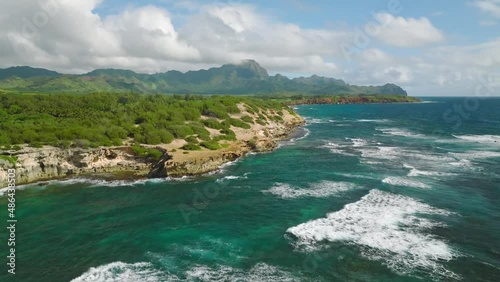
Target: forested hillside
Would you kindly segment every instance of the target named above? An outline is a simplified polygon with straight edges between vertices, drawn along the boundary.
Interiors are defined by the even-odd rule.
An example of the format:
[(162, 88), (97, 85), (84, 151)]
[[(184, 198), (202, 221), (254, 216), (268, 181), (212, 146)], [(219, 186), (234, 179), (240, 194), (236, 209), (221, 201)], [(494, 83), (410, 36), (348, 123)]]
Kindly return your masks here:
[[(34, 147), (45, 145), (52, 145), (64, 148), (71, 147), (90, 147), (120, 145), (125, 141), (146, 144), (170, 143), (173, 139), (184, 139), (188, 142), (186, 149), (197, 149), (201, 146), (211, 149), (216, 149), (220, 147), (219, 141), (236, 139), (231, 127), (249, 128), (252, 123), (265, 124), (272, 120), (280, 120), (284, 110), (290, 109), (280, 102), (255, 98), (230, 96), (156, 95), (103, 93), (81, 95), (59, 94), (0, 94), (0, 146), (8, 150), (12, 145), (27, 144)], [(229, 116), (240, 112), (239, 104), (244, 105), (247, 112), (259, 116), (255, 119), (248, 116), (242, 116), (237, 119)], [(211, 135), (207, 128), (218, 130), (217, 136)]]

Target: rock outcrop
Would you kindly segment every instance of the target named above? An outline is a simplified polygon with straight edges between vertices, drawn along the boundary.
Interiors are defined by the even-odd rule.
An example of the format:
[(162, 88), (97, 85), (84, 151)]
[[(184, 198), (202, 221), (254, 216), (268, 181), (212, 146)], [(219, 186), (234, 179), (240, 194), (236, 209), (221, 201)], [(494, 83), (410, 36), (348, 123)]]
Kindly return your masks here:
[[(45, 146), (42, 148), (26, 148), (22, 150), (10, 153), (10, 157), (17, 158), (15, 166), (16, 170), (16, 183), (20, 184), (33, 182), (43, 180), (63, 178), (82, 174), (105, 173), (109, 173), (123, 171), (129, 171), (139, 175), (145, 175), (151, 170), (151, 164), (149, 160), (145, 158), (136, 156), (130, 147), (106, 147), (95, 149), (62, 149), (54, 147)], [(0, 165), (0, 185), (4, 188), (7, 174), (7, 169), (13, 167), (13, 165), (5, 162)]]
[(304, 120), (300, 117), (291, 117), (283, 123), (276, 123), (271, 125), (267, 128), (265, 133), (259, 131), (254, 134), (252, 139), (246, 140), (242, 137), (228, 148), (215, 151), (209, 151), (205, 153), (201, 152), (193, 152), (193, 156), (180, 158), (179, 152), (173, 155), (168, 154), (168, 157), (158, 162), (154, 167), (149, 175), (151, 177), (166, 177), (164, 176), (176, 177), (198, 175), (204, 174), (218, 169), (222, 165), (229, 162), (234, 161), (250, 152), (265, 152), (275, 149), (279, 141), (285, 138), (296, 128), (304, 124)]
[(183, 152), (179, 149), (169, 151), (168, 145), (163, 146), (159, 145), (155, 148), (163, 152), (162, 156), (157, 160), (137, 155), (130, 146), (106, 147), (88, 149), (74, 148), (68, 149), (46, 146), (39, 148), (26, 147), (17, 151), (8, 151), (0, 152), (0, 155), (7, 156), (11, 160), (16, 160), (15, 164), (0, 158), (0, 189), (7, 186), (7, 169), (15, 167), (16, 171), (16, 184), (22, 184), (45, 180), (65, 178), (80, 175), (108, 173), (115, 174), (126, 172), (128, 176), (156, 178), (167, 177), (178, 177), (188, 175), (200, 175), (216, 170), (223, 164), (237, 159), (252, 151), (260, 152), (274, 150), (279, 140), (284, 138), (293, 130), (304, 123), (302, 117), (286, 113), (282, 122), (270, 121), (266, 126), (255, 124), (251, 129), (245, 130), (232, 127), (238, 138), (227, 147), (212, 151), (205, 149), (201, 151)]

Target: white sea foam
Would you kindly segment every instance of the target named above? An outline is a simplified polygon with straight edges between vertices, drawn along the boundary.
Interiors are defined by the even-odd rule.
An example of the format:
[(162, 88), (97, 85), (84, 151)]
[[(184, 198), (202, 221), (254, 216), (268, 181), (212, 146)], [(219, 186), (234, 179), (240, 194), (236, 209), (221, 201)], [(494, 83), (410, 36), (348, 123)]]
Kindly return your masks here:
[(459, 159), (464, 159), (468, 160), (475, 159), (497, 158), (500, 157), (500, 152), (490, 151), (466, 151), (468, 152), (460, 153), (448, 153), (451, 155)]
[(400, 149), (397, 147), (384, 147), (378, 146), (380, 147), (370, 148), (366, 148), (360, 149), (361, 153), (361, 156), (365, 158), (380, 159), (391, 160), (398, 159), (402, 153)]
[(407, 164), (403, 164), (404, 167), (410, 169), (409, 173), (406, 175), (410, 177), (423, 176), (453, 176), (457, 174), (453, 173), (444, 172), (434, 171), (428, 171), (420, 170), (414, 167)]
[(445, 241), (426, 233), (427, 229), (437, 226), (444, 226), (441, 223), (422, 217), (423, 214), (434, 215), (449, 215), (450, 213), (444, 210), (434, 208), (411, 198), (377, 190), (372, 190), (357, 202), (346, 205), (342, 210), (328, 214), (325, 218), (316, 219), (288, 229), (287, 231), (297, 237), (297, 249), (311, 251), (326, 246), (320, 242), (342, 242), (359, 246), (363, 255), (369, 259), (381, 261), (394, 271), (399, 273), (414, 274), (420, 271), (439, 276), (458, 278), (458, 276), (444, 267), (441, 262), (450, 260), (459, 255), (447, 245)]
[[(24, 185), (19, 185), (14, 187), (15, 191), (23, 190), (27, 188), (35, 187), (36, 184), (28, 184)], [(0, 188), (0, 197), (1, 197), (8, 192), (9, 188), (10, 187)], [(37, 188), (44, 189), (45, 187), (40, 186)]]
[(426, 136), (422, 134), (414, 133), (410, 131), (404, 129), (394, 128), (377, 128), (375, 129), (381, 131), (385, 134), (389, 134), (390, 135), (407, 137), (418, 138), (425, 138)]
[(233, 175), (226, 176), (222, 178), (216, 180), (217, 183), (221, 183), (226, 181), (229, 180), (246, 179), (248, 179), (248, 174), (250, 173), (246, 173), (242, 176), (231, 176)]
[(362, 157), (376, 159), (395, 160), (397, 159), (406, 160), (410, 158), (413, 159), (423, 161), (441, 162), (442, 163), (446, 162), (455, 161), (456, 159), (452, 157), (440, 154), (435, 154), (412, 150), (407, 150), (402, 148), (396, 147), (383, 146), (374, 147), (364, 148), (359, 149)]
[(329, 142), (325, 144), (324, 147), (331, 148), (336, 148), (340, 147), (340, 145), (332, 142)]
[(385, 119), (358, 119), (357, 122), (365, 122), (382, 123), (386, 123), (391, 122), (391, 120)]
[(424, 183), (411, 179), (404, 177), (387, 177), (382, 180), (383, 184), (384, 183), (396, 186), (401, 186), (417, 188), (426, 189), (432, 188), (428, 185)]
[(309, 124), (318, 124), (327, 123), (328, 121), (321, 119), (314, 118), (310, 119), (309, 118), (305, 118), (308, 125)]
[(471, 167), (472, 165), (472, 163), (468, 160), (464, 159), (461, 159), (461, 160), (453, 162), (450, 162), (449, 164), (456, 167)]
[[(80, 177), (82, 178), (77, 178), (61, 180), (53, 180), (47, 181), (16, 186), (16, 191), (27, 189), (45, 189), (49, 186), (58, 185), (70, 185), (81, 184), (87, 187), (95, 187), (99, 186), (114, 187), (130, 186), (143, 185), (148, 182), (159, 182), (172, 181), (171, 178), (145, 179), (135, 180), (110, 180), (98, 179), (86, 178)], [(0, 191), (0, 197), (4, 195), (8, 188), (2, 188)]]
[[(226, 172), (228, 168), (234, 165), (243, 159), (244, 158), (237, 158), (236, 160), (227, 162), (221, 165), (220, 165), (218, 169), (207, 173), (206, 175), (210, 175), (221, 174)], [(246, 155), (252, 155), (257, 154), (256, 152), (251, 152)]]
[(9, 187), (4, 187), (6, 188), (1, 188), (0, 191), (0, 198), (2, 196), (8, 191)]
[(441, 104), (446, 102), (438, 101), (422, 101), (417, 103), (424, 104)]
[(244, 271), (227, 266), (220, 266), (216, 268), (212, 268), (205, 266), (197, 266), (186, 272), (186, 281), (247, 281), (251, 282), (258, 281), (289, 281), (287, 282), (296, 281), (302, 281), (290, 273), (274, 266), (269, 265), (265, 263), (258, 263), (248, 271)]
[(469, 142), (484, 144), (499, 146), (500, 146), (500, 136), (498, 135), (452, 135), (455, 137), (461, 140), (463, 140)]
[(343, 155), (348, 156), (357, 156), (354, 154), (346, 152), (343, 148), (347, 148), (347, 146), (342, 146), (338, 144), (331, 142), (329, 142), (324, 145), (320, 147), (325, 148), (331, 149), (330, 150), (331, 153)]
[(292, 138), (290, 141), (294, 142), (295, 141), (304, 139), (310, 135), (311, 131), (307, 128), (303, 128), (303, 129), (305, 132), (303, 136), (295, 138)]
[(155, 269), (151, 263), (146, 262), (142, 262), (131, 264), (120, 262), (115, 262), (97, 267), (92, 267), (86, 272), (80, 276), (70, 281), (73, 282), (133, 282), (142, 281), (146, 282), (189, 281), (247, 281), (251, 282), (256, 281), (302, 281), (291, 273), (277, 267), (262, 263), (257, 264), (249, 270), (245, 270), (237, 269), (227, 266), (210, 267), (202, 265), (195, 266), (185, 272), (182, 278), (166, 272)]
[(147, 282), (168, 281), (175, 281), (175, 276), (167, 276), (154, 269), (150, 263), (142, 262), (130, 264), (119, 261), (96, 267), (92, 267), (86, 272), (80, 276), (70, 281), (73, 282), (130, 282), (143, 281)]
[(147, 183), (151, 183), (174, 182), (180, 182), (189, 181), (193, 179), (193, 177), (188, 176), (179, 177), (173, 178), (174, 177), (156, 178), (149, 179), (127, 180), (108, 180), (102, 179), (80, 178), (71, 179), (60, 183), (61, 184), (68, 185), (80, 183), (83, 184), (90, 184), (90, 187), (101, 187), (99, 186), (112, 187), (137, 186), (146, 184)]
[(336, 173), (339, 175), (350, 178), (368, 179), (374, 180), (378, 179), (377, 177), (373, 176), (364, 175), (358, 174), (340, 173)]
[(375, 161), (371, 161), (361, 160), (360, 162), (365, 164), (374, 165), (378, 165), (383, 164), (383, 162)]
[(353, 145), (351, 146), (356, 147), (362, 147), (368, 144), (369, 143), (365, 140), (360, 138), (347, 138), (350, 139)]
[(288, 184), (276, 183), (273, 187), (268, 190), (265, 190), (264, 193), (268, 193), (279, 196), (284, 199), (296, 198), (301, 197), (318, 197), (316, 198), (326, 197), (338, 194), (355, 188), (354, 184), (346, 182), (321, 181), (321, 182), (312, 184), (307, 188), (300, 188), (294, 187)]

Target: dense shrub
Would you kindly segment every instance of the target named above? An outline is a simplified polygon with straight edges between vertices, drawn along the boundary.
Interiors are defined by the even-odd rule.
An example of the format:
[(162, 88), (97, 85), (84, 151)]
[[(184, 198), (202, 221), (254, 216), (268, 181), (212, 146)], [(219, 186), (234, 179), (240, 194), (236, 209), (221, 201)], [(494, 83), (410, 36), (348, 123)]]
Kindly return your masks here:
[(232, 126), (238, 127), (246, 129), (250, 129), (252, 127), (247, 123), (246, 123), (241, 120), (233, 118), (229, 118), (228, 121)]
[[(247, 110), (258, 113), (270, 110), (276, 111), (284, 109), (284, 105), (276, 101), (245, 97), (227, 96), (157, 95), (102, 93), (79, 95), (53, 94), (14, 94), (0, 93), (0, 146), (27, 144), (37, 147), (44, 145), (58, 146), (63, 148), (74, 147), (90, 147), (120, 145), (128, 138), (133, 138), (135, 142), (147, 144), (169, 143), (175, 138), (183, 139), (194, 135), (206, 142), (211, 140), (210, 135), (205, 126), (220, 130), (228, 130), (231, 125), (248, 129), (253, 120), (247, 116), (241, 119), (231, 119), (229, 115), (241, 112), (237, 104), (244, 103)], [(206, 120), (201, 120), (201, 115), (210, 117)], [(235, 134), (221, 133), (230, 136)], [(267, 119), (262, 115), (262, 121)], [(218, 122), (215, 118), (223, 120)]]
[(248, 123), (252, 123), (254, 122), (252, 117), (245, 115), (246, 116), (242, 116), (241, 119), (243, 121)]
[(133, 147), (132, 145), (132, 149), (136, 155), (152, 159), (157, 160), (161, 158), (163, 154), (160, 150), (152, 148), (148, 148), (139, 146), (138, 145), (134, 145)]
[(198, 139), (194, 136), (189, 136), (184, 139), (184, 140), (189, 143), (197, 143), (198, 141)]
[(200, 143), (201, 146), (211, 150), (216, 150), (221, 148), (220, 144), (216, 141), (207, 141)]
[(203, 120), (203, 124), (208, 127), (214, 129), (221, 129), (226, 128), (226, 127), (215, 119), (211, 118), (209, 119)]
[(187, 150), (199, 150), (202, 148), (197, 144), (193, 143), (189, 143), (185, 145), (182, 148), (182, 149)]

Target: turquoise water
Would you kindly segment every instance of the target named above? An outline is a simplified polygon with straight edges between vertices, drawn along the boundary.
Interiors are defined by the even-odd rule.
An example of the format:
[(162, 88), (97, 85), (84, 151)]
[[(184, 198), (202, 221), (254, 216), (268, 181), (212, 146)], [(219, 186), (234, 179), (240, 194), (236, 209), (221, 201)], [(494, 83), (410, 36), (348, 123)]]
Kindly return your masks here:
[[(377, 105), (340, 105), (301, 106), (296, 109), (309, 123), (295, 135), (304, 137), (283, 142), (280, 148), (271, 153), (250, 155), (222, 169), (219, 173), (191, 179), (104, 183), (97, 180), (76, 179), (21, 187), (17, 194), (17, 264), (15, 277), (7, 274), (5, 262), (0, 275), (1, 281), (201, 281), (499, 281), (500, 271), (500, 99), (480, 100), (476, 110), (463, 98), (429, 98), (433, 103)], [(465, 102), (469, 104), (461, 116), (446, 111)], [(2, 227), (0, 252), (7, 255), (6, 234)], [(0, 206), (8, 206), (4, 195), (0, 200)], [(5, 208), (1, 214), (1, 223), (6, 221)]]

